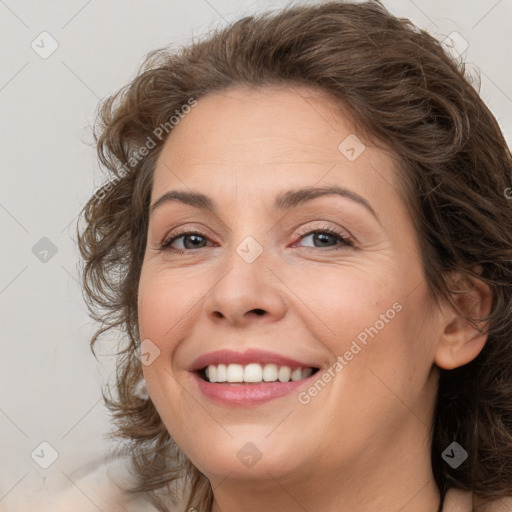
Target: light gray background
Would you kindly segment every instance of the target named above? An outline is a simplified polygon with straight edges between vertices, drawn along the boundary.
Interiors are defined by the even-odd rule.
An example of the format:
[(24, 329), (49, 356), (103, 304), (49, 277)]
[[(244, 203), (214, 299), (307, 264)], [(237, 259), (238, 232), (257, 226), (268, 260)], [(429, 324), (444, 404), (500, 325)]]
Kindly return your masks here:
[[(254, 11), (286, 5), (282, 2), (220, 0), (160, 1), (83, 0), (38, 2), (21, 0), (0, 0), (2, 63), (0, 81), (2, 171), (0, 197), (1, 252), (0, 281), (1, 326), (0, 419), (0, 511), (16, 511), (35, 494), (49, 499), (66, 488), (71, 493), (76, 510), (108, 510), (79, 477), (99, 464), (107, 446), (103, 436), (110, 429), (108, 414), (102, 403), (100, 390), (113, 371), (112, 347), (104, 344), (104, 355), (96, 361), (89, 350), (89, 339), (94, 327), (88, 318), (77, 278), (76, 217), (83, 204), (101, 182), (90, 130), (98, 100), (114, 92), (132, 78), (145, 53), (168, 43), (180, 45), (212, 28)], [(383, 2), (394, 14), (408, 18), (440, 39), (455, 31), (470, 45), (462, 56), (482, 78), (481, 95), (495, 114), (510, 144), (512, 132), (512, 79), (510, 67), (512, 0), (456, 1), (399, 0)], [(43, 440), (51, 444), (60, 457), (45, 471), (30, 456)], [(39, 35), (46, 30), (58, 43), (58, 49), (45, 60), (31, 48), (32, 41), (49, 49), (49, 39), (42, 43)], [(31, 249), (45, 236), (57, 247), (57, 253), (43, 263)], [(54, 502), (51, 511), (68, 510)], [(39, 447), (40, 460), (50, 455)]]

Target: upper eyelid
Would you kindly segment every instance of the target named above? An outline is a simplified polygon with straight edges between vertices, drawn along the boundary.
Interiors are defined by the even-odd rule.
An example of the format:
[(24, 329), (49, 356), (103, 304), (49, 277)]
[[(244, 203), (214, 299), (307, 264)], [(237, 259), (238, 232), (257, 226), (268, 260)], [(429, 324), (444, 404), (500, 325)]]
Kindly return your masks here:
[[(293, 228), (287, 228), (286, 230), (291, 232), (297, 230), (301, 226), (305, 224), (316, 223), (326, 223), (337, 224), (341, 220), (330, 219), (326, 218), (322, 219), (314, 219), (310, 218), (310, 215), (306, 215), (297, 222), (296, 222)], [(212, 229), (204, 225), (203, 222), (190, 220), (189, 222), (185, 222), (181, 225), (166, 231), (170, 233), (173, 230), (189, 229), (192, 231), (195, 229), (205, 232), (212, 232)], [(347, 233), (347, 235), (353, 237), (352, 233), (345, 226), (339, 225), (335, 228)], [(277, 227), (279, 227), (280, 222), (278, 222), (271, 225), (267, 232), (275, 231)], [(330, 229), (332, 226), (322, 226), (322, 228)], [(231, 234), (233, 230), (228, 227), (227, 229)], [(155, 228), (156, 232), (160, 231), (160, 228)], [(308, 229), (318, 229), (317, 227)], [(221, 226), (225, 227), (224, 222)], [(183, 226), (187, 226), (187, 228), (183, 228)]]
[[(207, 233), (211, 231), (208, 227), (197, 227), (194, 225), (191, 226), (185, 225), (187, 227), (179, 226), (166, 232), (166, 235), (162, 238), (164, 239), (168, 238), (174, 234), (176, 235), (182, 235), (196, 231), (200, 234), (211, 238), (211, 236)], [(318, 226), (300, 229), (300, 234), (303, 235), (312, 231), (333, 230), (333, 229), (343, 235), (345, 232), (345, 236), (351, 238), (355, 238), (349, 230), (343, 227), (334, 227), (327, 225), (322, 226)], [(320, 220), (312, 220), (308, 222), (321, 222), (325, 223), (332, 221)], [(289, 231), (293, 232), (300, 228), (295, 227)], [(273, 230), (275, 226), (268, 230), (269, 232)]]
[[(316, 201), (322, 198), (326, 198), (336, 196), (336, 192), (330, 194), (322, 194), (302, 202), (298, 205), (294, 205), (283, 215), (279, 215), (277, 221), (270, 226), (269, 231), (275, 231), (279, 226), (280, 220), (289, 215), (294, 210), (298, 212), (299, 216), (309, 217), (311, 214), (315, 215), (325, 211), (326, 209), (339, 216), (340, 206), (343, 217), (345, 210), (349, 217), (355, 216), (356, 219), (360, 216), (350, 208), (346, 210), (338, 204), (331, 209), (329, 206), (319, 207)], [(209, 208), (196, 205), (194, 200), (190, 203), (186, 201), (176, 200), (167, 201), (165, 193), (159, 200), (155, 202), (151, 208), (151, 213), (160, 209), (158, 208), (160, 200), (163, 200), (163, 204), (167, 203), (172, 204), (178, 204), (185, 207), (193, 207), (201, 217), (205, 214), (212, 215), (221, 228), (232, 234), (232, 230), (221, 217), (218, 213)], [(361, 202), (367, 204), (366, 209), (371, 212), (373, 216), (382, 227), (382, 223), (371, 206), (365, 201)], [(340, 194), (344, 197), (347, 197), (347, 194)], [(357, 203), (362, 204), (358, 200)]]

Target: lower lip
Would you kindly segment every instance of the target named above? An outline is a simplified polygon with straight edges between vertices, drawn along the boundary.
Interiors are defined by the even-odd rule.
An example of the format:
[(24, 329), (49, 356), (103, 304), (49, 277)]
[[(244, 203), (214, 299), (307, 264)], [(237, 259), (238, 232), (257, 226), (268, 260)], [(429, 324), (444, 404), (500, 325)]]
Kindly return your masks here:
[(204, 380), (199, 376), (197, 372), (190, 372), (197, 383), (200, 391), (209, 399), (222, 405), (237, 406), (243, 406), (258, 405), (283, 396), (289, 395), (300, 387), (309, 382), (315, 375), (314, 374), (307, 378), (295, 381), (283, 382), (266, 382), (255, 384), (225, 383), (211, 383)]

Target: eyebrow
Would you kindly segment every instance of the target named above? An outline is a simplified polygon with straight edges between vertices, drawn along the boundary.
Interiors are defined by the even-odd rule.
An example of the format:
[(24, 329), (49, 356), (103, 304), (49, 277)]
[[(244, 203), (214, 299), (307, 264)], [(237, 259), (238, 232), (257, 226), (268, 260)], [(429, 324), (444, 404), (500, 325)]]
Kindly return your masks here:
[[(274, 204), (274, 210), (289, 210), (316, 198), (329, 195), (338, 195), (352, 200), (358, 203), (367, 209), (375, 218), (380, 223), (382, 223), (372, 207), (367, 200), (354, 192), (340, 186), (335, 185), (324, 187), (306, 187), (283, 192), (277, 195)], [(215, 203), (211, 198), (204, 194), (196, 192), (180, 191), (175, 190), (166, 192), (150, 207), (150, 213), (153, 213), (157, 208), (166, 203), (175, 201), (187, 204), (205, 210), (209, 210), (217, 214)]]

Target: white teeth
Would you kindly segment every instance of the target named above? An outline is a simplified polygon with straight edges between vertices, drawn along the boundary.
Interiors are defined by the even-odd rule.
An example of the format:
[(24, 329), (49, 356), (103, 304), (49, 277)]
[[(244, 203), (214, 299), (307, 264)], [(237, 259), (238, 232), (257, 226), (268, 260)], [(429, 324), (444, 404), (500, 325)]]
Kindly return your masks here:
[[(227, 367), (227, 382), (243, 382), (244, 380), (244, 369), (242, 365), (238, 364), (229, 364)], [(216, 365), (212, 365), (210, 366), (214, 366)]]
[(225, 364), (221, 364), (217, 365), (217, 372), (216, 379), (217, 377), (217, 382), (226, 382), (227, 380), (227, 368)]
[(290, 367), (286, 366), (280, 366), (278, 374), (278, 378), (280, 382), (288, 382), (290, 379), (291, 375), (291, 371)]
[(264, 366), (263, 371), (263, 380), (266, 382), (272, 382), (277, 380), (278, 378), (278, 369), (277, 365), (273, 364), (268, 364)]
[(291, 372), (291, 380), (293, 381), (300, 380), (302, 377), (302, 370), (299, 368), (295, 369)]
[(244, 382), (262, 382), (263, 370), (260, 364), (250, 364), (245, 367), (244, 372), (244, 379), (243, 377)]
[(313, 368), (297, 368), (293, 369), (287, 366), (278, 366), (275, 364), (267, 364), (263, 366), (257, 363), (252, 363), (244, 366), (239, 364), (227, 364), (209, 365), (205, 371), (207, 379), (210, 383), (220, 382), (218, 383), (227, 382), (232, 383), (243, 382), (250, 383), (273, 382), (277, 381), (284, 382), (295, 381), (307, 378), (312, 374)]

